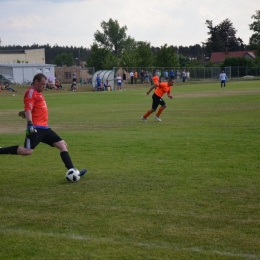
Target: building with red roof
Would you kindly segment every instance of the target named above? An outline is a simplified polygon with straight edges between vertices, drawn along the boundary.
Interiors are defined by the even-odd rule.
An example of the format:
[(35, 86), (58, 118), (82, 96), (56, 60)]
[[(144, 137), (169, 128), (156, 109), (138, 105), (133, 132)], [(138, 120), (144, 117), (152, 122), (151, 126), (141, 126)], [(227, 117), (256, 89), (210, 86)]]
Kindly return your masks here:
[(211, 55), (210, 61), (215, 63), (219, 63), (224, 62), (224, 60), (228, 57), (236, 58), (240, 57), (244, 57), (254, 61), (255, 57), (254, 51), (233, 51), (231, 52), (212, 52)]

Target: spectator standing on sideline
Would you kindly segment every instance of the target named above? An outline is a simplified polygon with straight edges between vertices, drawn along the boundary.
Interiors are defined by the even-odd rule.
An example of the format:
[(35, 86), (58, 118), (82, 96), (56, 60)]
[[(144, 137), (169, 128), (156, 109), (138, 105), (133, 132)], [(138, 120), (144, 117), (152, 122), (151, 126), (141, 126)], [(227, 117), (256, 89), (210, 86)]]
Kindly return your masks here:
[(127, 84), (126, 74), (124, 70), (123, 73), (123, 83)]
[(77, 75), (75, 71), (73, 71), (72, 74), (72, 82), (77, 82)]
[(134, 73), (134, 81), (136, 85), (137, 83), (138, 74), (136, 70)]
[(96, 87), (97, 89), (101, 87), (101, 79), (99, 75), (100, 74), (97, 74), (96, 81)]
[(186, 80), (189, 81), (190, 79), (190, 74), (189, 69), (186, 74)]
[(152, 85), (153, 85), (152, 78), (152, 73), (150, 72), (148, 72), (149, 83)]
[(178, 69), (176, 73), (177, 77), (177, 82), (181, 81), (180, 80), (180, 73)]
[(186, 71), (184, 69), (182, 73), (183, 81), (184, 83), (186, 80)]
[(221, 89), (223, 84), (225, 88), (226, 84), (226, 81), (227, 77), (225, 72), (224, 71), (223, 69), (221, 73), (219, 76), (219, 78), (221, 82)]
[(117, 78), (117, 87), (118, 87), (121, 92), (122, 90), (122, 79), (120, 75), (118, 73)]
[(134, 76), (134, 74), (132, 70), (129, 75), (130, 75), (131, 83), (132, 84), (133, 84)]
[(160, 83), (157, 85), (156, 84), (151, 87), (147, 92), (147, 95), (149, 95), (153, 88), (155, 91), (152, 97), (153, 100), (152, 105), (152, 109), (148, 110), (141, 118), (142, 120), (146, 122), (147, 121), (147, 117), (156, 110), (159, 105), (161, 106), (158, 111), (156, 115), (154, 117), (157, 121), (161, 121), (160, 116), (163, 111), (166, 107), (166, 103), (165, 102), (162, 98), (162, 96), (166, 93), (169, 98), (172, 99), (171, 90), (172, 85), (173, 87), (174, 81), (171, 79), (169, 79), (168, 82), (164, 82)]
[(161, 82), (161, 71), (159, 69), (158, 74), (159, 78), (159, 82)]
[(170, 72), (170, 79), (174, 80), (174, 71), (172, 69)]
[(168, 70), (165, 70), (164, 75), (165, 80), (168, 81), (169, 77), (168, 74)]
[[(3, 148), (0, 148), (0, 154), (7, 154), (27, 156), (32, 154), (37, 145), (41, 142), (51, 146), (59, 149), (61, 158), (65, 166), (68, 170), (74, 167), (70, 156), (68, 152), (68, 147), (65, 141), (59, 136), (49, 127), (48, 122), (48, 110), (46, 102), (42, 93), (45, 87), (47, 79), (44, 74), (36, 74), (33, 79), (32, 85), (30, 87), (26, 92), (24, 96), (24, 111), (20, 112), (27, 121), (26, 134), (24, 146), (11, 146)], [(80, 176), (83, 176), (88, 170), (84, 169), (80, 171)]]
[(145, 83), (144, 82), (144, 73), (145, 75), (144, 70), (141, 70), (140, 75), (141, 84)]
[(144, 75), (145, 79), (145, 83), (149, 83), (149, 75), (148, 71), (145, 71), (145, 77)]

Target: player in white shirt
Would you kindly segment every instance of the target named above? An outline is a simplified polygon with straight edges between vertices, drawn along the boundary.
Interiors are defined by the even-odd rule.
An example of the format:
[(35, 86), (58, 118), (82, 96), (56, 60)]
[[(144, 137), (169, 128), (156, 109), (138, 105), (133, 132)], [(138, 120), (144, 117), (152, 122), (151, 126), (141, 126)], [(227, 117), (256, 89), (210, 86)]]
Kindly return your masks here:
[(223, 83), (225, 88), (226, 84), (226, 81), (227, 77), (224, 71), (224, 69), (219, 76), (219, 78), (221, 82), (221, 88), (222, 88)]
[(117, 80), (117, 86), (121, 92), (122, 89), (122, 79), (120, 75), (118, 73)]

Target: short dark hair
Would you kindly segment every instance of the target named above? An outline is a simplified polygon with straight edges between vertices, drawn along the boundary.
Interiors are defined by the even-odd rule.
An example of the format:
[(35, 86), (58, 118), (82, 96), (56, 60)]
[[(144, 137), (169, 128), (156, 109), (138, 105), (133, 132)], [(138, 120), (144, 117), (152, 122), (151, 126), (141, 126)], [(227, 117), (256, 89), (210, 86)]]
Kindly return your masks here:
[(33, 83), (36, 81), (40, 82), (42, 79), (43, 78), (45, 78), (47, 81), (47, 78), (44, 74), (40, 73), (38, 74), (36, 74), (33, 79)]

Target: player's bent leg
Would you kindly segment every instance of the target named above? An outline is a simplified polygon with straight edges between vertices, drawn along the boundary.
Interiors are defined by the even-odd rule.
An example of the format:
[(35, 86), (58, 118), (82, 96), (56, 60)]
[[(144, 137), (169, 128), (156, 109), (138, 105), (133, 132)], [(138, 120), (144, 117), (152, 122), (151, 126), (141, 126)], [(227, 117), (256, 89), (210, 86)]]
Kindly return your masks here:
[(158, 111), (154, 117), (157, 121), (161, 122), (161, 119), (159, 118), (161, 114), (166, 107), (166, 104), (164, 104), (164, 105), (160, 107)]

